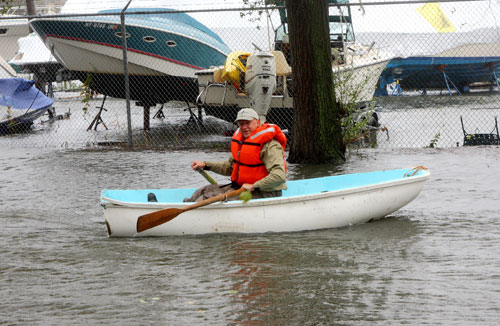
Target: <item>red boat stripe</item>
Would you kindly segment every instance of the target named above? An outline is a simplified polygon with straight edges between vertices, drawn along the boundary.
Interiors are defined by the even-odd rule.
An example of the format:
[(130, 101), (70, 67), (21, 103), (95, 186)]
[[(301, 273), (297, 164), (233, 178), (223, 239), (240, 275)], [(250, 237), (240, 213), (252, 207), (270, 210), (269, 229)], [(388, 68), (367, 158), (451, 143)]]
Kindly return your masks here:
[[(129, 51), (134, 52), (154, 57), (175, 63), (181, 65), (200, 70), (205, 69), (203, 68), (186, 63), (173, 59), (158, 55), (151, 53), (146, 52), (139, 50), (128, 48), (126, 49)], [(83, 39), (71, 37), (63, 36), (52, 34), (46, 34), (45, 37), (51, 37), (70, 40), (88, 43), (98, 44), (104, 46), (105, 46), (122, 49), (124, 47), (117, 45), (115, 45), (107, 43)]]

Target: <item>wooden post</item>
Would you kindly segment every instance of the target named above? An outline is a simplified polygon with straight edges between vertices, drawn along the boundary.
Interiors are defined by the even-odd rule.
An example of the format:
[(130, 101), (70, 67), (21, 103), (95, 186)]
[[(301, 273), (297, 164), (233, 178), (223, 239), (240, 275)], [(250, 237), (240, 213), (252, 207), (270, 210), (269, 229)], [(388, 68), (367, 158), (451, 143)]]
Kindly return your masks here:
[[(27, 15), (30, 16), (36, 16), (37, 12), (36, 14), (35, 0), (26, 0), (26, 5)], [(29, 26), (29, 32), (32, 33), (33, 31), (30, 25)], [(30, 17), (29, 20), (31, 19)]]
[(150, 129), (150, 109), (149, 105), (144, 104), (143, 108), (144, 112), (144, 131), (149, 131)]

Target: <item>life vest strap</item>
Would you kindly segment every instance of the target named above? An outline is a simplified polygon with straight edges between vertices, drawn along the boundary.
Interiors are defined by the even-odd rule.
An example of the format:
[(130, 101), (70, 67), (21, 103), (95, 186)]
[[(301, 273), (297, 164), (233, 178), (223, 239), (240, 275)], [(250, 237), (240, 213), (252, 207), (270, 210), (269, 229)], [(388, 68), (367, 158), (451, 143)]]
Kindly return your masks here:
[(241, 141), (233, 139), (232, 138), (232, 142), (239, 143), (237, 144), (243, 145), (260, 146), (262, 145), (259, 143), (251, 142)]
[(264, 163), (256, 164), (246, 164), (236, 160), (233, 161), (238, 164), (238, 165), (250, 167), (254, 167), (265, 166), (265, 164)]

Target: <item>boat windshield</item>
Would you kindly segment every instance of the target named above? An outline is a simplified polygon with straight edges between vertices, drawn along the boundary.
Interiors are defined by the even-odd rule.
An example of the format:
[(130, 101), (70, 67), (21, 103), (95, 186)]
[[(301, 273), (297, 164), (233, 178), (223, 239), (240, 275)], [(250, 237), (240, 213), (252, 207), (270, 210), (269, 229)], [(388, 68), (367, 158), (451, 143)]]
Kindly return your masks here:
[(354, 42), (354, 36), (353, 29), (351, 24), (346, 22), (330, 22), (329, 24), (330, 34), (330, 38), (331, 42), (350, 42), (348, 43)]
[[(354, 42), (354, 35), (353, 31), (352, 24), (347, 22), (329, 22), (330, 35), (330, 39), (331, 43), (343, 42), (347, 42), (349, 43)], [(281, 25), (276, 29), (275, 34), (275, 41), (282, 42), (284, 37), (288, 34), (288, 27), (286, 23)]]
[[(344, 43), (354, 43), (355, 39), (350, 8), (345, 6), (339, 6), (339, 4), (345, 4), (349, 3), (349, 0), (329, 0), (329, 10), (328, 8), (329, 16), (329, 28), (330, 40), (332, 47), (338, 48), (342, 48)], [(282, 24), (275, 30), (275, 42), (279, 44), (288, 43), (288, 30), (286, 13), (284, 9), (280, 9), (280, 16)], [(277, 1), (278, 4), (284, 5), (284, 1)]]
[(276, 29), (275, 34), (275, 41), (283, 41), (284, 36), (288, 34), (288, 31), (287, 24), (282, 24)]

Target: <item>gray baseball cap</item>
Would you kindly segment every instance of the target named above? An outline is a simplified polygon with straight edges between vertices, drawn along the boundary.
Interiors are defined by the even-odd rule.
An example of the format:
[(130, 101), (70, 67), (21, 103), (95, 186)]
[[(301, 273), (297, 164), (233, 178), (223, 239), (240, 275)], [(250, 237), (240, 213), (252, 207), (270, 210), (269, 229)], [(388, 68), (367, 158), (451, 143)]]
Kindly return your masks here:
[(255, 119), (259, 120), (259, 117), (256, 111), (250, 108), (242, 108), (238, 113), (235, 122), (242, 120), (251, 120)]

